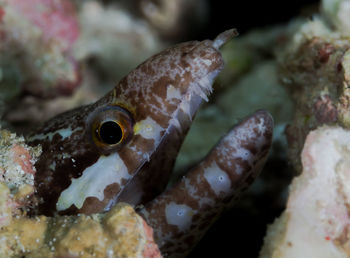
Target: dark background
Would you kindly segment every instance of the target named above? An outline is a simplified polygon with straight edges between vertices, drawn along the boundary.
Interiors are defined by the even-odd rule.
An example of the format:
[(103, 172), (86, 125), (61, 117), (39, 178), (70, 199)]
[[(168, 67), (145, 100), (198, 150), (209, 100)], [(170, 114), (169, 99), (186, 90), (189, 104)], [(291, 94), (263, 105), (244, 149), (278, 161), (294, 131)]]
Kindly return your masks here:
[[(266, 232), (267, 225), (272, 223), (275, 218), (279, 216), (284, 208), (276, 204), (276, 196), (267, 194), (253, 200), (249, 200), (250, 196), (244, 195), (234, 208), (228, 211), (214, 224), (201, 241), (191, 253), (189, 258), (200, 257), (224, 257), (257, 258)], [(300, 16), (311, 17), (313, 13), (318, 12), (319, 8), (318, 1), (311, 0), (285, 1), (219, 1), (211, 0), (209, 9), (210, 15), (208, 24), (206, 24), (205, 29), (191, 35), (197, 39), (215, 38), (218, 33), (227, 29), (236, 28), (242, 36), (251, 30), (279, 24), (286, 24), (295, 17)], [(281, 195), (287, 193), (287, 186), (291, 179), (293, 174), (292, 169), (286, 161), (270, 161), (267, 164), (262, 174), (266, 181), (266, 177), (281, 177), (281, 170), (289, 170), (279, 179), (271, 179), (272, 182), (283, 181), (279, 187)]]
[(319, 1), (311, 0), (271, 1), (263, 1), (259, 0), (253, 1), (237, 1), (211, 0), (209, 3), (209, 22), (206, 26), (205, 31), (201, 32), (202, 34), (210, 37), (211, 38), (215, 37), (219, 31), (221, 31), (232, 28), (236, 28), (241, 35), (252, 29), (257, 28), (265, 27), (269, 25), (288, 23), (292, 18), (301, 15), (307, 16), (312, 14), (314, 11), (318, 11), (318, 5)]

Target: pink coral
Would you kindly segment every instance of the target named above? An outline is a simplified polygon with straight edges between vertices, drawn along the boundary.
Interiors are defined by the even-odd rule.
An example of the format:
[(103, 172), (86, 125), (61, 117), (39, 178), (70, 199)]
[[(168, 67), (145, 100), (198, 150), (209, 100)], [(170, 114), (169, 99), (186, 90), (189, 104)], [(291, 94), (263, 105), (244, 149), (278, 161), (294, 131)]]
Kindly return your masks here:
[(2, 22), (3, 17), (5, 13), (3, 9), (4, 8), (0, 8), (0, 22)]
[(43, 31), (43, 39), (48, 42), (52, 40), (60, 42), (63, 46), (63, 50), (67, 50), (71, 48), (74, 43), (77, 39), (79, 34), (79, 30), (78, 23), (76, 19), (76, 13), (71, 1), (65, 0), (59, 0), (61, 1), (53, 0), (12, 0), (8, 2), (13, 6), (30, 21)]
[(80, 83), (80, 71), (78, 63), (73, 56), (72, 51), (73, 46), (79, 36), (79, 28), (75, 8), (71, 1), (65, 0), (4, 0), (3, 8), (0, 14), (0, 53), (3, 57), (0, 63), (0, 67), (4, 67), (4, 81), (5, 87), (16, 89), (19, 93), (23, 93), (43, 97), (55, 97), (59, 95), (70, 95)]
[(12, 146), (12, 158), (13, 162), (19, 165), (25, 173), (34, 174), (35, 174), (34, 163), (30, 153), (26, 148), (20, 145), (16, 144)]
[(143, 256), (145, 258), (157, 258), (162, 257), (159, 250), (157, 245), (154, 241), (153, 236), (153, 229), (144, 221), (143, 220), (143, 225), (146, 237), (147, 242), (144, 249)]

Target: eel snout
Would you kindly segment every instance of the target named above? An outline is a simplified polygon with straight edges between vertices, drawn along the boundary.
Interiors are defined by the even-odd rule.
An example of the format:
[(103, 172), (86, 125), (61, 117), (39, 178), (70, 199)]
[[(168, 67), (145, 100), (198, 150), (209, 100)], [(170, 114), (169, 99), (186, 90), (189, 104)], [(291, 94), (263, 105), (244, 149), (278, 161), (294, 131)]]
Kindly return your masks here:
[[(212, 89), (212, 83), (224, 66), (224, 62), (219, 47), (236, 35), (235, 30), (229, 30), (219, 35), (215, 40), (193, 41), (183, 43), (165, 50), (149, 59), (125, 78), (129, 85), (124, 90), (119, 92), (116, 96), (124, 95), (123, 99), (130, 99), (141, 94), (146, 101), (139, 101), (134, 104), (136, 125), (138, 135), (129, 143), (130, 148), (142, 150), (142, 156), (138, 162), (133, 162), (129, 169), (132, 175), (127, 183), (110, 203), (107, 207), (111, 207), (118, 202), (127, 202), (135, 205), (147, 203), (164, 190), (170, 177), (177, 154), (198, 109), (203, 100), (207, 101)], [(150, 128), (155, 126), (159, 129), (157, 134), (150, 135)], [(144, 141), (140, 141), (140, 136), (144, 138), (147, 136), (150, 142), (147, 146)], [(138, 153), (129, 153), (134, 160)], [(143, 79), (142, 84), (138, 84), (141, 75)], [(149, 71), (158, 71), (150, 75)], [(127, 84), (120, 83), (122, 88)], [(148, 121), (154, 121), (151, 126)]]

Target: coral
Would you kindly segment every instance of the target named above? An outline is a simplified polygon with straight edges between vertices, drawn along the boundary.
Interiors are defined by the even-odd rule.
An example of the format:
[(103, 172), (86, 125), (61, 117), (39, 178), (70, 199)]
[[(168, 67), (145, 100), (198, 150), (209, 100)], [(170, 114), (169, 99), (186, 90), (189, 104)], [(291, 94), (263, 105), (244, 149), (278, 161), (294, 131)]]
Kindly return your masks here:
[[(34, 199), (33, 201), (34, 187), (34, 176), (36, 171), (34, 165), (41, 152), (41, 147), (39, 146), (32, 148), (25, 144), (23, 137), (16, 137), (16, 135), (6, 130), (0, 130), (0, 180), (2, 192), (1, 193), (1, 209), (0, 213), (2, 213), (0, 221), (1, 226), (8, 225), (11, 221), (11, 213), (9, 209), (15, 207), (18, 209), (33, 205)], [(20, 210), (16, 210), (17, 214)]]
[(350, 5), (349, 1), (345, 0), (322, 0), (321, 3), (321, 7), (322, 13), (324, 17), (330, 24), (332, 26), (338, 31), (343, 34), (350, 35), (350, 22), (349, 17)]
[(290, 189), (289, 199), (283, 215), (269, 228), (264, 247), (261, 252), (260, 258), (267, 257), (350, 257), (350, 242), (348, 232), (350, 221), (348, 210), (350, 202), (350, 193), (349, 189), (350, 177), (349, 170), (350, 158), (350, 132), (340, 127), (332, 127), (324, 126), (308, 133), (302, 153), (302, 161), (303, 169), (302, 174), (294, 179)]
[(312, 21), (305, 22), (295, 34), (292, 41), (279, 55), (281, 81), (286, 85), (296, 104), (294, 119), (286, 131), (289, 144), (289, 157), (297, 171), (300, 175), (293, 180), (286, 209), (281, 216), (269, 227), (264, 246), (259, 257), (350, 257), (348, 232), (350, 219), (348, 211), (349, 203), (349, 143), (350, 139), (349, 128), (349, 49), (349, 22), (348, 17), (349, 1), (325, 0), (322, 4), (323, 13)]
[[(120, 203), (107, 213), (102, 215), (86, 216), (85, 215), (52, 217), (39, 216), (33, 218), (18, 216), (12, 219), (11, 223), (5, 226), (0, 229), (1, 242), (0, 249), (0, 256), (5, 257), (20, 257), (25, 255), (27, 257), (104, 257), (108, 256), (119, 257), (161, 257), (160, 253), (157, 246), (153, 240), (153, 231), (135, 211), (132, 207), (126, 204)], [(4, 190), (2, 188), (1, 196)]]
[(93, 66), (95, 71), (102, 73), (104, 80), (109, 79), (113, 84), (118, 81), (133, 68), (145, 59), (158, 51), (162, 46), (155, 33), (145, 22), (139, 19), (135, 19), (121, 7), (117, 6), (109, 6), (105, 7), (96, 1), (88, 1), (81, 3), (79, 10), (78, 17), (80, 26), (81, 34), (74, 48), (74, 56), (79, 60), (93, 60), (87, 63)]
[(296, 111), (293, 123), (286, 129), (289, 146), (289, 158), (296, 167), (298, 171), (301, 171), (300, 161), (299, 156), (304, 143), (305, 138), (309, 131), (314, 129), (324, 124), (338, 124), (349, 128), (349, 90), (347, 86), (349, 82), (348, 69), (348, 50), (350, 46), (347, 36), (339, 32), (331, 31), (321, 19), (316, 20), (303, 25), (299, 31), (295, 34), (294, 39), (286, 49), (280, 56), (281, 78), (283, 82), (288, 88), (296, 103)]
[(8, 201), (10, 198), (10, 191), (8, 187), (2, 182), (0, 182), (0, 227), (6, 226), (10, 224), (11, 223), (12, 213), (11, 205)]
[(16, 137), (16, 135), (6, 130), (0, 130), (0, 144), (1, 156), (0, 161), (1, 181), (6, 183), (10, 189), (18, 188), (24, 184), (34, 185), (34, 177), (35, 171), (34, 164), (41, 153), (41, 149), (40, 146), (33, 148), (26, 145), (23, 137)]
[(3, 101), (9, 101), (15, 96), (21, 93), (27, 93), (43, 97), (51, 97), (63, 94), (70, 94), (77, 86), (79, 82), (79, 74), (77, 62), (74, 59), (71, 52), (72, 47), (78, 36), (79, 30), (74, 8), (70, 1), (66, 0), (54, 1), (50, 0), (30, 0), (26, 1), (14, 0), (1, 0), (0, 4), (2, 12), (0, 26), (1, 43), (0, 48), (1, 57), (0, 61), (1, 81), (1, 87), (6, 89), (6, 95), (2, 94)]
[(161, 257), (157, 246), (153, 240), (153, 231), (140, 216), (136, 214), (133, 208), (129, 205), (121, 203), (117, 205), (106, 214), (98, 214), (91, 216), (80, 215), (76, 216), (64, 216), (48, 217), (42, 216), (30, 217), (26, 215), (26, 210), (37, 203), (33, 201), (35, 168), (34, 164), (41, 152), (41, 147), (32, 148), (26, 145), (22, 137), (18, 137), (6, 130), (0, 130), (0, 169), (1, 173), (0, 182), (0, 257), (78, 257), (104, 257), (108, 255), (115, 257)]
[[(19, 6), (8, 8), (17, 10), (12, 13), (17, 22), (13, 22), (4, 28), (19, 33), (20, 37), (15, 39), (19, 47), (8, 50), (10, 42), (0, 42), (6, 52), (0, 57), (3, 62), (1, 77), (0, 116), (5, 112), (4, 119), (11, 125), (18, 125), (17, 131), (25, 131), (29, 128), (58, 114), (78, 106), (91, 103), (99, 98), (128, 72), (143, 60), (156, 52), (165, 45), (158, 38), (153, 30), (141, 19), (136, 19), (124, 9), (118, 5), (111, 5), (105, 6), (96, 1), (77, 1), (73, 6), (70, 0), (58, 1), (53, 4), (48, 1), (44, 3), (53, 7), (44, 13), (34, 11), (48, 8), (22, 8), (18, 11)], [(33, 25), (30, 29), (25, 30), (16, 23), (27, 17), (15, 18), (20, 12), (24, 12), (37, 22), (39, 27)], [(33, 66), (31, 61), (29, 68), (25, 65), (34, 58), (38, 65)], [(25, 54), (18, 56), (14, 54), (24, 50)], [(51, 17), (55, 17), (60, 22), (54, 23)], [(60, 77), (70, 81), (61, 83)], [(60, 91), (62, 85), (67, 90)], [(31, 87), (29, 97), (27, 88)], [(70, 93), (74, 96), (68, 96), (64, 93)], [(41, 97), (55, 97), (49, 99)], [(6, 32), (10, 37), (13, 34)], [(22, 77), (31, 77), (26, 80)], [(22, 98), (15, 99), (16, 95)], [(30, 22), (25, 26), (31, 26)], [(20, 61), (22, 66), (18, 67)], [(37, 0), (36, 4), (40, 6)]]
[(138, 7), (147, 22), (163, 37), (167, 39), (180, 39), (196, 28), (203, 26), (206, 21), (208, 10), (208, 1), (204, 0), (175, 0), (171, 1), (163, 0), (158, 1), (150, 0), (139, 0), (138, 3)]

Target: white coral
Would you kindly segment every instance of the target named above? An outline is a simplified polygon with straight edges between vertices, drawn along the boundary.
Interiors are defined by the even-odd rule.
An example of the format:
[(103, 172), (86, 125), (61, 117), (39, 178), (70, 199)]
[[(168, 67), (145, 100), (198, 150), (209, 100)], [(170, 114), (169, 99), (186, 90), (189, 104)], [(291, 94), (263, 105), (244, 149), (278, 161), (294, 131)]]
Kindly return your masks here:
[(348, 209), (350, 201), (350, 131), (339, 127), (322, 127), (314, 131), (310, 132), (306, 140), (302, 154), (303, 173), (293, 180), (290, 190), (290, 194), (286, 209), (282, 217), (270, 228), (260, 257), (277, 257), (282, 258), (299, 257), (337, 258), (350, 257), (350, 236), (348, 232), (350, 225), (350, 220)]

